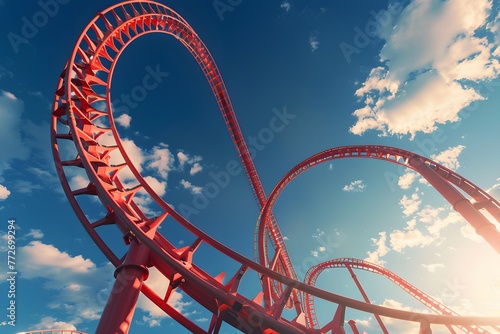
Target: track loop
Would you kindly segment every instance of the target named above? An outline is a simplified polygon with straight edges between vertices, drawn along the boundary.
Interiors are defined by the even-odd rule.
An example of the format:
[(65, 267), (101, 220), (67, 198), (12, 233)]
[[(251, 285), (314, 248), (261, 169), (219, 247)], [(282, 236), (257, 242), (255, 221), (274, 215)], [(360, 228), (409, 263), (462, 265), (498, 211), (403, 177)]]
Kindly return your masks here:
[[(357, 146), (337, 148), (322, 152), (308, 159), (285, 176), (267, 199), (239, 126), (226, 88), (216, 64), (205, 45), (185, 20), (167, 6), (151, 1), (124, 1), (98, 14), (87, 26), (79, 38), (60, 76), (55, 94), (52, 115), (52, 148), (58, 174), (67, 198), (84, 227), (99, 248), (116, 267), (125, 269), (117, 271), (117, 281), (129, 284), (128, 278), (132, 277), (138, 284), (130, 284), (130, 291), (141, 291), (162, 310), (190, 331), (196, 333), (217, 333), (223, 321), (246, 333), (319, 333), (307, 324), (300, 300), (305, 295), (323, 299), (339, 310), (333, 320), (323, 328), (325, 332), (343, 327), (343, 315), (348, 308), (409, 321), (419, 320), (426, 323), (463, 326), (500, 324), (500, 318), (472, 317), (421, 314), (391, 309), (358, 301), (321, 290), (298, 281), (277, 223), (272, 214), (272, 207), (282, 189), (299, 174), (318, 163), (344, 157), (362, 157), (386, 160), (416, 169), (420, 168), (409, 160), (415, 156), (406, 151), (380, 146)], [(150, 33), (163, 33), (174, 37), (186, 47), (196, 60), (208, 81), (241, 161), (259, 206), (263, 208), (255, 237), (256, 248), (260, 264), (254, 262), (228, 248), (199, 229), (181, 216), (159, 196), (151, 188), (132, 163), (117, 132), (113, 115), (110, 93), (115, 66), (123, 51), (137, 38)], [(457, 174), (423, 157), (417, 157), (441, 179), (458, 187), (475, 199), (476, 211), (484, 209), (498, 217), (500, 205), (486, 193)], [(168, 303), (175, 289), (180, 289), (213, 315), (208, 328), (202, 328)], [(197, 266), (197, 251), (202, 247), (209, 247), (229, 261), (237, 263), (238, 269), (229, 275), (229, 281), (224, 280), (225, 274), (212, 276)], [(106, 315), (107, 306), (100, 324), (113, 321), (110, 331), (98, 328), (98, 333), (108, 333), (124, 324), (129, 327), (135, 304), (131, 293), (113, 295), (108, 305), (117, 306), (123, 313)], [(167, 219), (171, 219), (192, 234), (193, 244), (179, 249), (156, 230)], [(265, 290), (255, 296), (244, 296), (240, 290), (241, 277), (252, 271), (261, 279)], [(113, 250), (103, 241), (102, 231), (111, 227), (118, 229), (119, 235), (128, 246), (127, 251)], [(147, 267), (156, 269), (167, 287), (164, 292), (153, 291), (145, 280)], [(146, 213), (138, 200), (145, 197), (162, 210), (154, 216)], [(79, 189), (72, 188), (70, 180), (75, 174), (87, 178), (89, 184)], [(101, 209), (101, 216), (91, 222), (86, 211), (89, 202)], [(296, 316), (291, 318), (284, 315), (284, 307), (295, 308)], [(275, 256), (269, 259), (266, 240), (270, 240)], [(126, 298), (130, 299), (129, 310), (119, 303)], [(133, 176), (132, 182), (122, 176), (125, 171)]]

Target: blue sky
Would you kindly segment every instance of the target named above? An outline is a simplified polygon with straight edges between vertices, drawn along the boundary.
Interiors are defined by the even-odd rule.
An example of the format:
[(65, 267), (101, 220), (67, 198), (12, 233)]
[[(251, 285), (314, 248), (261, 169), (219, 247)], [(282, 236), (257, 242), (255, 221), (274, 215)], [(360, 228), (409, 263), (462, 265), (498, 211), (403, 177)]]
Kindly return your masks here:
[[(162, 2), (182, 15), (208, 46), (224, 78), (244, 136), (256, 152), (255, 163), (267, 194), (289, 169), (311, 155), (328, 148), (345, 145), (376, 144), (395, 146), (427, 156), (458, 172), (500, 200), (499, 111), (500, 25), (497, 1), (415, 0), (401, 2), (364, 1), (234, 1), (222, 10), (215, 5), (229, 1), (174, 1)], [(2, 0), (0, 4), (0, 228), (1, 241), (0, 299), (3, 311), (9, 302), (6, 276), (8, 219), (15, 219), (17, 235), (16, 328), (5, 324), (8, 319), (0, 314), (1, 333), (15, 333), (32, 329), (67, 327), (93, 333), (111, 286), (114, 270), (84, 231), (64, 196), (53, 166), (49, 135), (51, 102), (58, 78), (78, 36), (94, 15), (114, 2), (110, 1), (59, 1), (55, 7), (42, 5), (50, 2)], [(500, 315), (500, 258), (437, 193), (416, 174), (382, 161), (338, 160), (315, 167), (292, 183), (281, 196), (274, 210), (300, 279), (310, 266), (335, 257), (356, 257), (382, 265), (463, 315)], [(122, 55), (113, 78), (112, 93), (120, 135), (130, 155), (153, 189), (199, 227), (247, 257), (253, 258), (253, 233), (259, 212), (243, 172), (237, 173), (206, 202), (198, 202), (216, 173), (226, 170), (238, 158), (204, 76), (186, 49), (170, 36), (149, 35), (135, 41)], [(359, 271), (358, 276), (373, 303), (423, 312), (425, 307), (382, 278)], [(141, 297), (130, 333), (187, 332)], [(345, 270), (337, 269), (324, 272), (317, 282), (319, 287), (361, 300), (361, 296)], [(174, 295), (172, 304), (201, 326), (206, 326), (211, 316), (181, 291)], [(235, 270), (207, 250), (199, 259), (201, 267), (213, 274)], [(355, 319), (361, 332), (380, 333), (373, 316), (349, 310), (346, 320)], [(145, 97), (126, 100), (152, 71), (163, 73)], [(161, 231), (180, 245), (190, 242), (184, 233), (163, 225)], [(258, 293), (258, 275), (250, 274), (243, 291), (250, 297)], [(328, 322), (335, 309), (318, 302), (318, 315), (321, 323)], [(408, 325), (388, 320), (385, 324), (395, 332), (409, 332)], [(153, 270), (147, 283), (161, 291), (163, 284)], [(112, 230), (106, 237), (112, 247), (124, 247)], [(71, 186), (86, 185), (85, 176), (71, 175)], [(225, 325), (221, 333), (236, 333), (235, 329)]]

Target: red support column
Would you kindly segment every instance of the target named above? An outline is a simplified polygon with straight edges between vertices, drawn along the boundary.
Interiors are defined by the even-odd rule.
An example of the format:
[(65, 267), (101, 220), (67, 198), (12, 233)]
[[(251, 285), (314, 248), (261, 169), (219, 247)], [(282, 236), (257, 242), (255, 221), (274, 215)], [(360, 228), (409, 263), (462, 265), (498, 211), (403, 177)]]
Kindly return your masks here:
[(500, 254), (500, 233), (492, 223), (473, 206), (473, 204), (452, 185), (436, 173), (433, 169), (415, 156), (410, 158), (408, 163), (419, 173), (444, 197), (452, 204), (453, 208), (458, 212), (474, 227), (477, 234), (481, 236)]
[(325, 333), (331, 330), (331, 334), (346, 334), (344, 327), (345, 311), (345, 306), (343, 305), (338, 305), (337, 309), (333, 318), (332, 321), (322, 328), (321, 331)]
[(430, 324), (428, 322), (424, 321), (420, 323), (420, 325), (419, 334), (432, 334), (432, 330)]
[(143, 281), (147, 278), (148, 272), (147, 265), (149, 261), (149, 250), (146, 246), (132, 242), (123, 265), (117, 268), (115, 272), (116, 280), (96, 330), (96, 334), (127, 334), (129, 330)]
[(348, 323), (351, 328), (353, 332), (353, 334), (360, 334), (358, 328), (357, 330), (356, 322), (353, 320), (349, 320)]
[[(361, 285), (350, 265), (346, 265), (346, 267), (350, 273), (353, 279), (364, 299), (366, 303), (371, 303), (367, 295)], [(390, 334), (378, 314), (374, 314), (375, 318), (384, 334)]]

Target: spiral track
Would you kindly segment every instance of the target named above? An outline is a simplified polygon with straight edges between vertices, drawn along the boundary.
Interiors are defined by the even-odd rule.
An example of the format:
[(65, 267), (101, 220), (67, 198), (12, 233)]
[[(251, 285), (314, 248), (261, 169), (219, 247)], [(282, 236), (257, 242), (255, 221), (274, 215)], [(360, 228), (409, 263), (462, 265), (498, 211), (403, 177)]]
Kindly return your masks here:
[[(339, 305), (337, 314), (342, 315), (347, 307), (397, 319), (421, 322), (422, 332), (429, 332), (430, 324), (465, 326), (500, 325), (500, 317), (465, 317), (423, 314), (391, 309), (351, 299), (298, 282), (279, 228), (271, 209), (281, 188), (293, 179), (290, 175), (273, 190), (271, 201), (267, 199), (240, 129), (221, 75), (207, 48), (186, 21), (170, 8), (152, 1), (124, 1), (101, 12), (86, 26), (60, 76), (55, 95), (52, 116), (52, 148), (58, 174), (67, 198), (84, 227), (99, 248), (116, 268), (116, 283), (129, 290), (127, 294), (111, 294), (96, 333), (128, 333), (139, 291), (188, 330), (195, 333), (218, 333), (223, 321), (247, 333), (336, 333), (343, 330), (343, 316), (337, 316), (328, 324), (321, 328), (311, 328), (300, 303), (300, 295), (305, 294)], [(117, 61), (125, 48), (138, 37), (151, 33), (165, 33), (177, 39), (191, 52), (208, 80), (231, 137), (239, 155), (258, 205), (263, 208), (256, 235), (256, 247), (261, 264), (256, 263), (230, 249), (200, 230), (181, 216), (153, 191), (132, 163), (117, 132), (113, 117), (110, 93), (113, 72)], [(485, 208), (498, 219), (500, 205), (484, 192), (463, 178), (423, 157), (424, 164), (432, 166), (440, 179), (453, 183), (476, 200), (475, 209)], [(195, 264), (195, 255), (201, 244), (206, 244), (229, 260), (239, 264), (239, 269), (224, 282), (224, 274), (212, 276)], [(203, 329), (168, 303), (174, 289), (180, 289), (213, 315), (207, 330)], [(168, 216), (191, 233), (195, 241), (189, 246), (177, 248), (156, 229)], [(241, 279), (249, 270), (258, 273), (265, 289), (256, 296), (244, 296), (238, 290)], [(125, 254), (117, 253), (104, 241), (101, 231), (108, 225), (117, 226), (129, 248)], [(168, 284), (167, 290), (159, 294), (147, 285), (148, 268), (155, 267)], [(406, 164), (399, 160), (411, 153), (391, 148), (363, 146), (380, 158), (398, 151), (394, 163)], [(136, 201), (139, 196), (145, 196), (161, 209), (161, 213), (153, 217), (148, 216)], [(100, 204), (104, 214), (96, 220), (89, 220), (85, 203), (89, 198), (95, 207)], [(70, 177), (86, 173), (89, 183), (85, 188), (76, 189), (71, 186)], [(136, 178), (132, 186), (122, 180), (121, 174), (125, 169)], [(282, 312), (286, 306), (295, 308), (297, 316), (290, 320)], [(356, 152), (363, 157), (360, 147), (341, 148), (343, 156)], [(498, 236), (494, 235), (488, 240), (495, 248), (500, 242)], [(265, 240), (267, 236), (271, 238), (272, 260)], [(74, 156), (67, 158), (67, 147), (74, 149)], [(322, 162), (315, 155), (310, 164)], [(311, 166), (302, 166), (299, 173)], [(414, 154), (406, 160), (414, 159)]]

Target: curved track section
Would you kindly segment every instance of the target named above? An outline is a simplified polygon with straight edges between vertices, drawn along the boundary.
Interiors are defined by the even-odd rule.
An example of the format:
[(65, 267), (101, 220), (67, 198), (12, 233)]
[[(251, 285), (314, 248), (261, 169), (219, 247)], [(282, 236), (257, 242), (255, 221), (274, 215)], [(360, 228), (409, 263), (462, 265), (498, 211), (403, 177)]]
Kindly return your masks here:
[[(269, 254), (267, 244), (267, 236), (275, 233), (272, 214), (275, 203), (287, 185), (302, 173), (315, 166), (333, 160), (348, 158), (357, 158), (381, 160), (401, 165), (416, 171), (426, 178), (475, 229), (477, 233), (481, 236), (500, 253), (500, 233), (497, 229), (479, 210), (484, 209), (500, 223), (500, 203), (483, 190), (457, 173), (429, 159), (411, 152), (392, 147), (373, 145), (357, 145), (332, 148), (311, 156), (294, 167), (279, 181), (271, 193), (266, 204), (263, 208), (256, 225), (254, 246), (260, 263), (265, 266), (273, 269), (274, 267), (276, 253)], [(271, 305), (277, 298), (272, 287), (276, 285), (271, 281), (263, 280), (264, 296), (265, 305)], [(463, 196), (459, 189), (471, 197), (472, 201)]]
[[(347, 268), (358, 269), (381, 275), (388, 279), (401, 288), (407, 293), (419, 301), (435, 313), (440, 315), (459, 316), (459, 314), (450, 309), (397, 275), (385, 268), (380, 266), (363, 260), (352, 258), (338, 258), (332, 260), (326, 261), (310, 268), (305, 276), (304, 281), (307, 285), (315, 286), (317, 279), (324, 270), (331, 268)], [(309, 327), (314, 328), (319, 328), (319, 323), (316, 314), (314, 304), (314, 298), (309, 295), (305, 295), (303, 299), (303, 303), (307, 318)], [(484, 334), (489, 332), (476, 326), (472, 327), (457, 326), (466, 333)], [(453, 329), (449, 328), (454, 334)]]
[[(155, 193), (133, 165), (123, 146), (114, 123), (110, 94), (111, 81), (116, 62), (125, 48), (135, 39), (149, 33), (165, 33), (177, 39), (192, 53), (208, 80), (242, 161), (259, 204), (263, 206), (266, 202), (265, 195), (247, 149), (220, 74), (208, 50), (187, 22), (168, 7), (152, 1), (125, 1), (100, 12), (86, 27), (78, 40), (58, 82), (52, 114), (52, 148), (58, 174), (69, 201), (84, 227), (101, 250), (116, 267), (116, 282), (121, 290), (127, 289), (127, 293), (111, 294), (96, 332), (106, 334), (117, 331), (127, 333), (130, 327), (136, 300), (140, 291), (167, 314), (193, 333), (218, 333), (223, 321), (247, 333), (319, 333), (306, 327), (305, 316), (301, 311), (293, 320), (283, 316), (283, 309), (293, 301), (298, 305), (298, 293), (306, 293), (340, 306), (341, 309), (350, 308), (404, 320), (421, 322), (426, 329), (430, 324), (491, 325), (500, 323), (500, 317), (455, 317), (413, 313), (368, 304), (321, 290), (290, 278), (295, 276), (277, 225), (270, 212), (266, 215), (267, 231), (275, 243), (275, 258), (280, 265), (272, 270), (238, 254), (203, 232), (182, 217)], [(168, 303), (174, 289), (180, 289), (213, 315), (207, 328), (202, 328)], [(202, 244), (240, 267), (225, 281), (224, 274), (211, 275), (196, 265), (197, 251)], [(240, 281), (248, 271), (255, 271), (263, 281), (274, 282), (275, 298), (273, 305), (262, 304), (262, 292), (254, 296), (245, 296), (239, 290)], [(188, 246), (179, 248), (157, 231), (158, 226), (168, 217), (191, 234), (194, 241)], [(109, 246), (105, 240), (107, 227), (116, 227), (128, 248), (120, 251)], [(168, 286), (165, 291), (155, 291), (147, 284), (148, 270), (152, 267), (156, 268)], [(160, 212), (155, 216), (146, 215), (140, 203), (145, 201), (156, 205)], [(88, 185), (82, 188), (73, 185), (72, 178), (76, 176), (88, 177)], [(343, 322), (335, 321), (318, 332), (334, 331), (343, 327)], [(100, 202), (102, 215), (93, 221), (87, 218), (96, 214)]]

